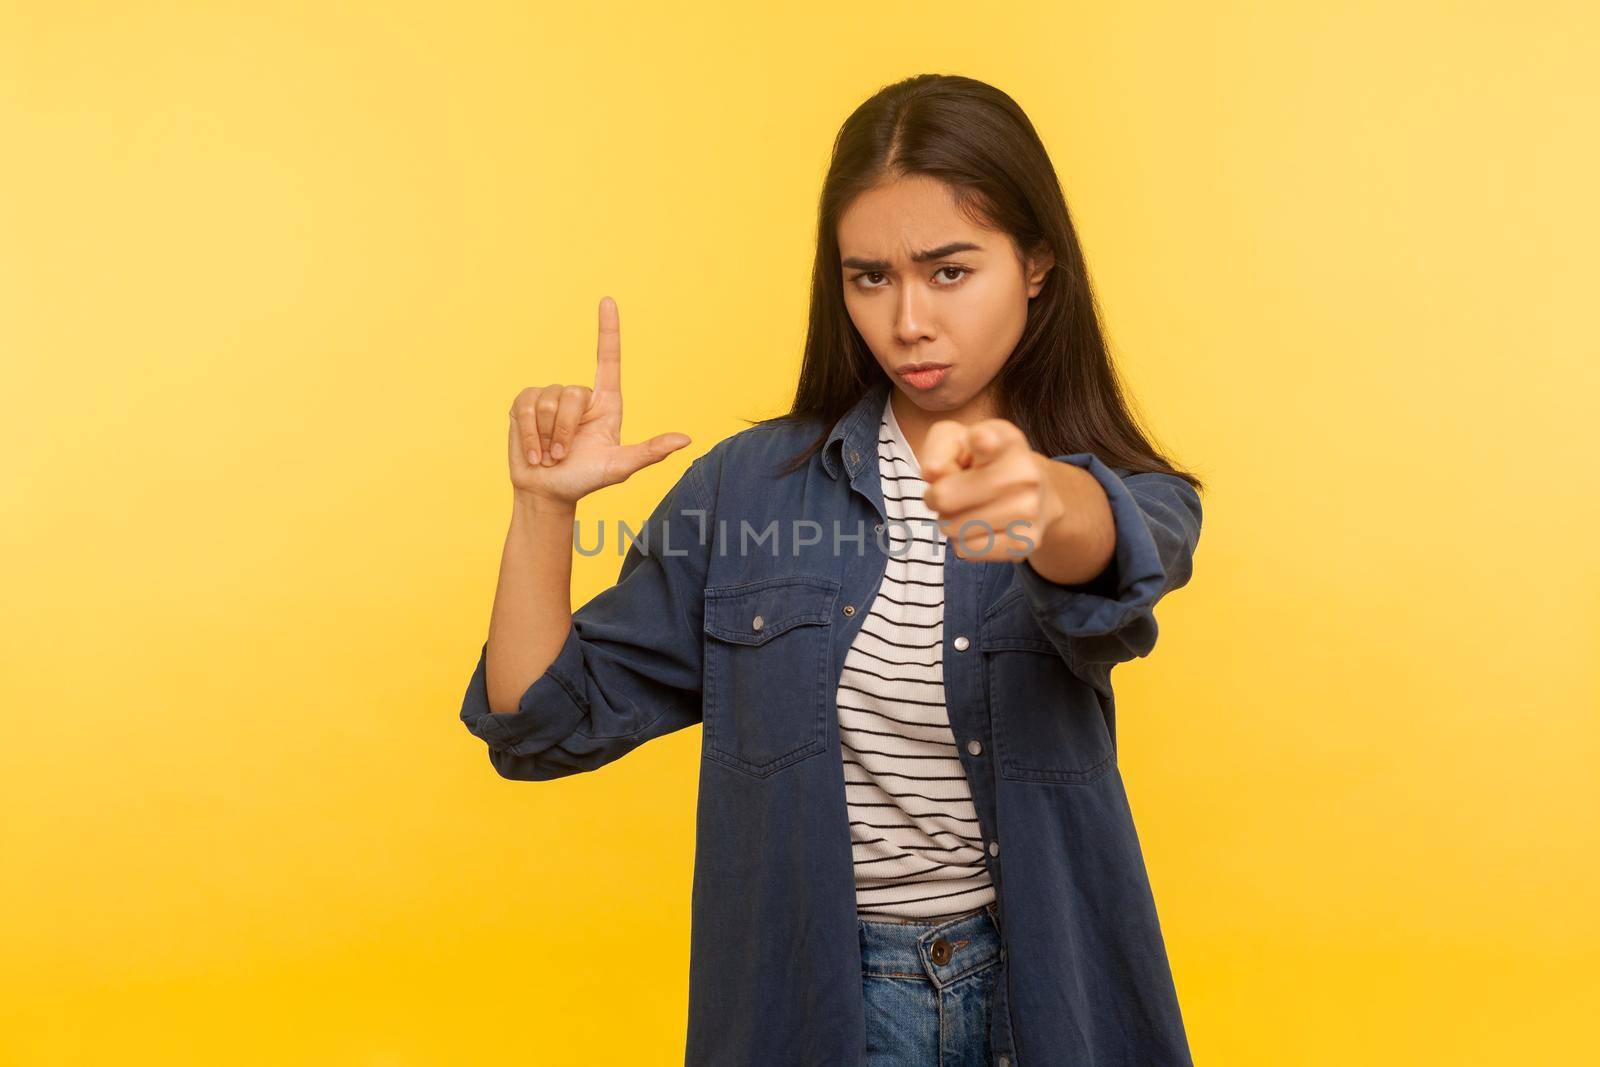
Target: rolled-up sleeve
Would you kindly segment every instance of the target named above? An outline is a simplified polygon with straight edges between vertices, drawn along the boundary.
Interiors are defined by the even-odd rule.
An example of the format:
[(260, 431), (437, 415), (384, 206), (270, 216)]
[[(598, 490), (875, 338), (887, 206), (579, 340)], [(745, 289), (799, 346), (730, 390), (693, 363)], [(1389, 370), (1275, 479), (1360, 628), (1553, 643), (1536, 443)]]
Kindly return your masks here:
[(1162, 472), (1120, 474), (1090, 452), (1051, 457), (1083, 468), (1095, 477), (1107, 495), (1116, 529), (1114, 556), (1103, 573), (1087, 582), (1073, 585), (1055, 583), (1040, 575), (1026, 559), (1014, 562), (1019, 582), (1041, 625), (1078, 674), (1103, 691), (1109, 690), (1109, 668), (1117, 663), (1148, 655), (1154, 648), (1158, 630), (1154, 609), (1163, 596), (1189, 582), (1201, 528), (1202, 510), (1198, 493), (1185, 478)]
[[(486, 689), (486, 640), (465, 693), (459, 718), (471, 733), (486, 743), (492, 764), (503, 777), (519, 780), (547, 780), (595, 769), (622, 756), (645, 741), (697, 723), (702, 717), (702, 621), (704, 585), (710, 548), (710, 500), (704, 484), (703, 458), (694, 462), (653, 511), (626, 552), (616, 583), (573, 612), (571, 629), (553, 663), (522, 693), (515, 712), (491, 713)], [(605, 522), (606, 547), (614, 552), (622, 524)]]

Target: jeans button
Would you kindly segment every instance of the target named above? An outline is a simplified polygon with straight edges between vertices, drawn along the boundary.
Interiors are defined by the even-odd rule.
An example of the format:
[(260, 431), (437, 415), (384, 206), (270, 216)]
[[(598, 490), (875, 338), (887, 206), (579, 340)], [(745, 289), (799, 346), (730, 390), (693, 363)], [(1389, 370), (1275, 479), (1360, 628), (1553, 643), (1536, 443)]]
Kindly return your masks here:
[(981, 742), (976, 739), (968, 740), (967, 747), (969, 753), (975, 756), (980, 754), (982, 750)]
[(847, 617), (852, 617), (855, 613), (856, 609), (853, 605), (847, 604), (842, 608), (843, 614)]
[(943, 965), (949, 962), (951, 955), (951, 949), (949, 943), (943, 938), (938, 938), (932, 944), (930, 954), (932, 961), (937, 965)]
[(992, 857), (998, 855), (1000, 847), (997, 841), (990, 841), (988, 848), (988, 852)]
[(968, 639), (964, 634), (956, 637), (953, 642), (954, 648), (958, 651), (964, 651), (968, 649), (970, 643)]

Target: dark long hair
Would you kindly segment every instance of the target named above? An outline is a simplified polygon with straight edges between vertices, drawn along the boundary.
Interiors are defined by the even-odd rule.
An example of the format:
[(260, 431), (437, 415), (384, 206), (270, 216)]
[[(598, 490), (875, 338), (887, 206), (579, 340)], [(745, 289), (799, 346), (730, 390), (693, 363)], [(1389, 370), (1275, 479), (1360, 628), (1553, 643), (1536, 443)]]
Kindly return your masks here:
[(968, 219), (1009, 233), (1019, 254), (1048, 248), (1055, 260), (1040, 292), (1030, 301), (1024, 333), (994, 382), (997, 413), (1020, 426), (1033, 449), (1049, 456), (1091, 451), (1107, 465), (1129, 471), (1175, 473), (1200, 491), (1202, 480), (1172, 463), (1155, 448), (1133, 414), (1105, 342), (1086, 266), (1055, 170), (1029, 118), (1007, 94), (983, 82), (962, 76), (921, 74), (883, 88), (851, 113), (838, 133), (820, 199), (807, 338), (794, 401), (790, 411), (775, 419), (820, 420), (818, 435), (782, 468), (786, 474), (805, 464), (824, 443), (832, 426), (866, 391), (887, 378), (849, 316), (844, 300), (837, 226), (842, 213), (858, 195), (885, 180), (922, 174), (946, 182)]

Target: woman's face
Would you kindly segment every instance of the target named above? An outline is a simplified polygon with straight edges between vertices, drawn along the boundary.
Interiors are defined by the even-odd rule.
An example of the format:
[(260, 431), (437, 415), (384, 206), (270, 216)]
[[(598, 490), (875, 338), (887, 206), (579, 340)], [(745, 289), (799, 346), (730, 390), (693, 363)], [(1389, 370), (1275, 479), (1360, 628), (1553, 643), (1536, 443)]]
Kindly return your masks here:
[[(862, 194), (844, 211), (838, 226), (845, 304), (855, 326), (898, 391), (933, 419), (954, 418), (967, 423), (994, 414), (989, 388), (1023, 333), (1029, 300), (1040, 291), (1051, 262), (1020, 263), (1012, 238), (1004, 232), (975, 226), (958, 212), (949, 187), (939, 180), (920, 175), (893, 179)], [(937, 368), (918, 372), (908, 370), (916, 364), (935, 364)]]

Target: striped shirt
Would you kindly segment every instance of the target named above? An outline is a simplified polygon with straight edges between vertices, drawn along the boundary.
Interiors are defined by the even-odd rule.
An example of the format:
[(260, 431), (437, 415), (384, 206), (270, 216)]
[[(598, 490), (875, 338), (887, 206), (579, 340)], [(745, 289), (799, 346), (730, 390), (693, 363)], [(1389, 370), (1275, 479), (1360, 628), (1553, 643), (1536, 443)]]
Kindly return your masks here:
[(925, 920), (970, 912), (994, 900), (994, 890), (983, 856), (979, 823), (948, 719), (943, 684), (944, 537), (931, 510), (921, 502), (925, 486), (918, 463), (887, 401), (879, 429), (879, 472), (887, 521), (884, 536), (890, 551), (882, 584), (845, 659), (837, 697), (859, 917), (876, 921)]

